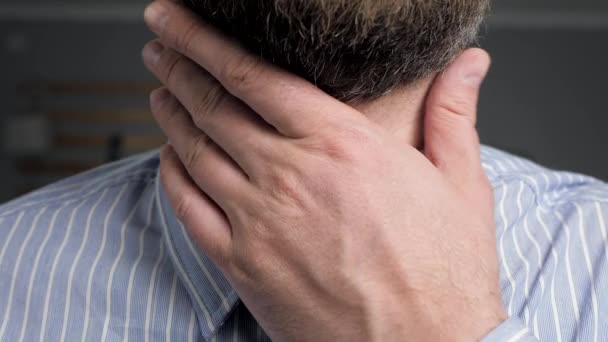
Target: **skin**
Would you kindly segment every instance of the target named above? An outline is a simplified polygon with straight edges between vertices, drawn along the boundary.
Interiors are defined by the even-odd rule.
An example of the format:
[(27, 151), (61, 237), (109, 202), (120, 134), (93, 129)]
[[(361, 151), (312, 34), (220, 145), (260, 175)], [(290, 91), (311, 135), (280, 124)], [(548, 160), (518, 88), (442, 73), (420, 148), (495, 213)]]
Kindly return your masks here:
[[(161, 153), (161, 180), (176, 214), (199, 245), (215, 261), (264, 330), (274, 341), (401, 341), (405, 340), (468, 341), (482, 338), (506, 318), (500, 294), (496, 249), (492, 190), (480, 164), (478, 135), (475, 128), (478, 91), (490, 65), (488, 54), (478, 49), (466, 50), (433, 84), (427, 95), (425, 86), (401, 93), (357, 109), (333, 99), (305, 81), (257, 59), (195, 17), (184, 8), (173, 2), (155, 1), (146, 11), (146, 23), (160, 38), (144, 47), (144, 63), (165, 86), (150, 95), (153, 114), (171, 142)], [(423, 112), (425, 147), (423, 153), (413, 146), (420, 140), (417, 136)], [(394, 108), (405, 103), (410, 105), (402, 117)], [(405, 123), (396, 128), (401, 116)], [(393, 114), (378, 115), (391, 109)]]

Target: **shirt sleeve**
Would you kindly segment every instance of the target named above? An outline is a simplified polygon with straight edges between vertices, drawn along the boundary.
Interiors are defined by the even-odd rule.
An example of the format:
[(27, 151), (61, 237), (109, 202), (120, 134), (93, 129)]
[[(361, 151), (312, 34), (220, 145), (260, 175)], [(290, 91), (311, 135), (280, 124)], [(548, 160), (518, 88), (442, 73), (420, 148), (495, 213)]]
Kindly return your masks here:
[(532, 334), (531, 334), (528, 328), (520, 319), (514, 318), (509, 318), (491, 332), (485, 337), (480, 342), (534, 342), (539, 340)]

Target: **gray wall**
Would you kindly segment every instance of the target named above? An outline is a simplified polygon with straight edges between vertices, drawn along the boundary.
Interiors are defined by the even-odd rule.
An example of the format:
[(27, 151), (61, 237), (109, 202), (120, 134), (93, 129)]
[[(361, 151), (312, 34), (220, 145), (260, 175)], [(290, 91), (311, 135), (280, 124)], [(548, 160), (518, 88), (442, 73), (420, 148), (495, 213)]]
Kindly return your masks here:
[[(0, 104), (0, 122), (8, 117), (21, 115), (32, 111), (32, 98), (16, 90), (16, 84), (36, 80), (59, 81), (149, 81), (153, 79), (141, 64), (140, 51), (145, 42), (152, 37), (141, 23), (115, 22), (72, 23), (48, 22), (25, 22), (5, 21), (0, 23), (0, 43), (4, 42), (4, 49), (0, 49)], [(47, 97), (37, 100), (39, 106), (47, 110), (58, 108), (65, 110), (73, 107), (74, 109), (89, 108), (91, 112), (107, 109), (118, 110), (139, 110), (146, 109), (148, 105), (147, 96), (140, 96), (92, 98), (85, 97), (51, 98)], [(22, 190), (23, 184), (33, 182), (16, 171), (9, 155), (3, 155), (0, 148), (0, 202), (7, 200)], [(104, 158), (90, 151), (65, 150), (48, 152), (56, 154), (80, 154), (77, 159), (81, 160), (90, 157), (94, 159)], [(93, 133), (108, 133), (117, 131), (117, 127), (96, 125), (88, 128)], [(34, 139), (27, 132), (23, 132), (23, 139)], [(60, 127), (64, 132), (74, 129), (69, 127)], [(20, 48), (6, 48), (17, 44)], [(132, 128), (125, 127), (119, 129), (125, 131)], [(34, 182), (43, 184), (45, 179)]]
[(608, 179), (608, 160), (606, 151), (608, 147), (608, 111), (605, 106), (608, 72), (608, 30), (528, 30), (506, 29), (494, 30), (490, 28), (481, 45), (489, 50), (493, 58), (493, 66), (481, 98), (480, 113), (480, 133), (485, 143), (520, 152), (552, 167), (577, 171)]
[(504, 0), (500, 1), (492, 1), (492, 7), (495, 12), (518, 10), (526, 12), (533, 10), (538, 10), (543, 12), (563, 10), (569, 11), (590, 11), (594, 12), (603, 10), (604, 11), (608, 11), (608, 2), (601, 0)]
[[(493, 55), (493, 67), (483, 90), (480, 108), (480, 129), (483, 142), (523, 154), (551, 167), (573, 170), (608, 179), (608, 160), (605, 156), (608, 140), (604, 131), (608, 126), (607, 112), (604, 102), (608, 67), (606, 63), (608, 51), (608, 1), (565, 0), (555, 1), (511, 0), (494, 3), (494, 12), (479, 43)], [(112, 1), (108, 2), (55, 0), (35, 1), (16, 1), (0, 3), (0, 119), (27, 110), (29, 100), (15, 91), (16, 83), (35, 79), (58, 80), (121, 80), (125, 81), (152, 80), (140, 63), (140, 49), (151, 36), (144, 27), (139, 14), (145, 1)], [(21, 175), (15, 173), (7, 159), (0, 156), (0, 201), (9, 198), (14, 190), (11, 186)], [(124, 107), (145, 106), (145, 99), (128, 99), (137, 103), (124, 103)], [(91, 106), (102, 106), (107, 103), (92, 102)]]

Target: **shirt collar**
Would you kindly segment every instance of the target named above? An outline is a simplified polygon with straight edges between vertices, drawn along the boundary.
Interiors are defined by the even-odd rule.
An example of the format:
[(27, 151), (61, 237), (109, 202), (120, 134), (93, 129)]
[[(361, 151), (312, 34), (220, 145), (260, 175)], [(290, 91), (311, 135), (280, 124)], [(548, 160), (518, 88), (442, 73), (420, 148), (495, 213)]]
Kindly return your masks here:
[(156, 177), (156, 192), (157, 206), (160, 213), (162, 235), (167, 252), (182, 283), (187, 292), (197, 316), (202, 335), (207, 340), (217, 333), (217, 332), (228, 318), (239, 301), (238, 295), (218, 268), (190, 237), (183, 224), (179, 222), (168, 200), (160, 180), (160, 170)]

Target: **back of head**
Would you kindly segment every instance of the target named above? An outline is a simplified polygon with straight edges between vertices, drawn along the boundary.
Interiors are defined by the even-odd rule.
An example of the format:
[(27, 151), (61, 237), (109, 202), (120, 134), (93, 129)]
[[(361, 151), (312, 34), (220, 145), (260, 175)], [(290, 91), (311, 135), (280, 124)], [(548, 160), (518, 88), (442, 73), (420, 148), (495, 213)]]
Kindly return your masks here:
[(205, 20), (239, 41), (252, 51), (265, 59), (309, 80), (331, 95), (343, 101), (356, 102), (376, 99), (398, 87), (412, 84), (442, 70), (461, 51), (475, 40), (479, 26), (488, 7), (488, 0), (184, 0), (188, 6)]

